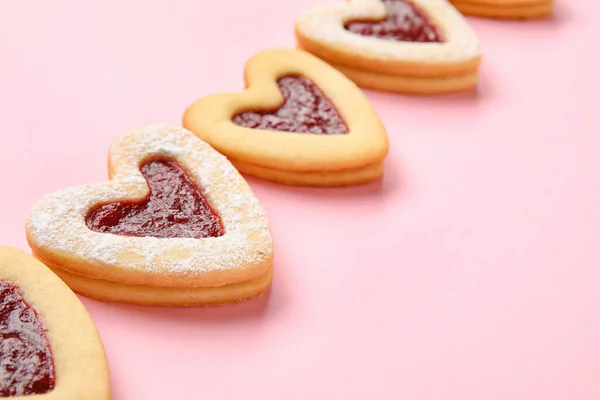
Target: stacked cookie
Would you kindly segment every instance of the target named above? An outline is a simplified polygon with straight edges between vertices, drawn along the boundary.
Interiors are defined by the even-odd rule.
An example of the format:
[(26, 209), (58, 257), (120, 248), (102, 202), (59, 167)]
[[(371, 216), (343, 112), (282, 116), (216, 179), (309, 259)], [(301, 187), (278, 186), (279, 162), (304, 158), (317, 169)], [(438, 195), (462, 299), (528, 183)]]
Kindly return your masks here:
[(46, 264), (75, 291), (98, 300), (153, 305), (210, 305), (231, 303), (259, 296), (271, 286), (273, 272), (273, 247), (267, 218), (257, 199), (238, 170), (262, 178), (295, 185), (336, 186), (364, 183), (377, 179), (383, 172), (383, 161), (388, 151), (387, 134), (376, 112), (355, 84), (325, 62), (301, 50), (270, 50), (258, 54), (249, 61), (246, 68), (247, 88), (243, 93), (214, 95), (201, 100), (189, 107), (184, 116), (184, 125), (192, 130), (162, 125), (152, 125), (131, 131), (114, 142), (109, 151), (109, 182), (57, 191), (42, 198), (32, 209), (26, 224), (27, 240), (35, 256)]
[(270, 287), (273, 271), (273, 249), (267, 217), (245, 180), (225, 158), (185, 129), (160, 125), (153, 125), (132, 131), (118, 139), (111, 148), (109, 156), (110, 182), (82, 186), (56, 192), (42, 198), (33, 208), (26, 224), (27, 238), (35, 256), (46, 264), (74, 290), (87, 296), (105, 301), (117, 301), (153, 305), (201, 305), (224, 304), (244, 300), (260, 295)]
[(17, 249), (1, 246), (0, 251), (0, 398), (41, 398), (49, 400), (81, 399), (98, 400), (107, 400), (111, 398), (108, 367), (103, 346), (95, 326), (80, 300), (58, 277), (32, 256)]
[(295, 28), (298, 47), (307, 51), (326, 61), (341, 71), (361, 87), (377, 90), (423, 94), (449, 92), (473, 88), (477, 83), (480, 54), (478, 38), (460, 13), (445, 0), (349, 0), (349, 1), (315, 7), (301, 14), (296, 21)]
[(187, 109), (183, 118), (183, 125), (227, 157), (241, 172), (265, 179), (291, 185), (326, 186), (343, 186), (371, 182), (383, 174), (383, 161), (388, 151), (387, 134), (376, 112), (361, 91), (341, 73), (322, 61), (300, 50), (269, 50), (257, 54), (248, 61), (245, 72), (247, 90), (241, 93), (213, 95), (199, 100)]

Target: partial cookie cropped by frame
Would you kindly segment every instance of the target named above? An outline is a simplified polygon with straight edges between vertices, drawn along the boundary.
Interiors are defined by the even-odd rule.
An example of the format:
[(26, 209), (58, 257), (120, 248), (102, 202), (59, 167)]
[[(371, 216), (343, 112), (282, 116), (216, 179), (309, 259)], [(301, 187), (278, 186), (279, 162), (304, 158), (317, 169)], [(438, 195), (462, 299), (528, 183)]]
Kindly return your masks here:
[[(5, 394), (14, 399), (75, 400), (82, 399), (107, 400), (111, 398), (108, 369), (103, 346), (94, 324), (81, 302), (68, 286), (39, 261), (23, 251), (8, 247), (0, 247), (0, 307), (3, 322), (0, 326), (0, 341), (2, 348), (0, 359), (3, 369), (0, 375), (0, 398)], [(44, 371), (39, 363), (44, 359), (38, 350), (34, 353), (26, 347), (41, 343), (30, 326), (37, 318), (47, 342), (50, 356), (50, 370)], [(19, 364), (21, 358), (35, 354), (34, 358), (28, 358), (25, 366)], [(23, 382), (27, 378), (36, 373), (37, 381)], [(23, 339), (19, 337), (21, 326), (25, 330)], [(26, 305), (33, 308), (22, 310)], [(11, 317), (11, 312), (19, 314)], [(43, 382), (39, 377), (44, 376)]]
[(547, 17), (552, 14), (554, 5), (552, 0), (449, 0), (455, 7), (465, 15), (481, 17), (504, 19), (535, 19)]
[[(153, 305), (180, 305), (184, 306), (224, 304), (246, 300), (264, 293), (270, 287), (273, 267), (273, 247), (267, 217), (248, 184), (228, 160), (190, 132), (182, 128), (158, 124), (135, 129), (119, 138), (112, 145), (109, 154), (109, 181), (61, 190), (43, 197), (32, 209), (26, 224), (27, 239), (34, 255), (51, 268), (76, 291), (95, 299)], [(194, 236), (180, 226), (196, 218), (201, 206), (221, 223), (219, 233)], [(172, 169), (183, 182), (161, 194), (158, 187), (151, 189), (155, 180), (161, 184), (168, 184), (168, 168)], [(202, 216), (194, 226), (211, 230), (210, 221)], [(153, 165), (157, 180), (143, 172), (145, 167)], [(98, 216), (100, 222), (97, 228), (92, 217)]]
[[(362, 87), (384, 91), (420, 94), (433, 94), (471, 89), (476, 86), (481, 55), (478, 38), (462, 15), (446, 0), (347, 0), (349, 1), (317, 6), (302, 13), (294, 24), (298, 47), (311, 53), (333, 65)], [(435, 40), (427, 37), (422, 29), (417, 31), (422, 36), (409, 41), (412, 30), (406, 31), (407, 38), (402, 40), (386, 37), (383, 30), (388, 25), (395, 29), (402, 30), (403, 26), (394, 26), (392, 17), (401, 19), (402, 24), (408, 23), (397, 14), (390, 15), (391, 10), (400, 13), (413, 13), (413, 18), (430, 30), (430, 37), (434, 31), (437, 35)], [(369, 35), (351, 32), (348, 27), (355, 22), (371, 23), (386, 23), (383, 27), (365, 28)]]
[[(371, 104), (355, 84), (331, 66), (306, 52), (299, 50), (275, 49), (261, 52), (252, 57), (246, 64), (245, 73), (246, 88), (243, 92), (212, 95), (197, 101), (186, 110), (183, 117), (183, 125), (229, 158), (239, 170), (249, 175), (285, 184), (305, 186), (344, 186), (367, 183), (379, 178), (383, 172), (383, 161), (388, 151), (387, 134), (379, 117)], [(330, 133), (322, 132), (327, 126), (314, 128), (319, 133), (295, 131), (282, 125), (305, 121), (317, 124), (330, 125), (333, 118), (344, 124), (345, 131)], [(267, 127), (248, 127), (234, 121), (236, 116), (249, 114), (255, 125), (263, 117), (269, 121), (282, 121)], [(268, 113), (280, 111), (291, 105), (300, 111), (285, 110), (285, 116), (272, 116)], [(282, 87), (281, 82), (287, 79), (303, 79), (297, 82), (291, 81), (292, 89)], [(293, 98), (293, 88), (298, 88), (302, 92)], [(333, 117), (320, 117), (325, 112)], [(321, 107), (313, 112), (312, 106)]]

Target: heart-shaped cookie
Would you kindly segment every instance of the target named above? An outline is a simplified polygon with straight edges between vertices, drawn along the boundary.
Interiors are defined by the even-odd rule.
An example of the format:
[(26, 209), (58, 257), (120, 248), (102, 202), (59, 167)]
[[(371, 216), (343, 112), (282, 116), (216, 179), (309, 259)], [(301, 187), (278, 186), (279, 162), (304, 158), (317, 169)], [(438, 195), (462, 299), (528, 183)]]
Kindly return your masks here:
[(32, 397), (49, 400), (75, 400), (79, 399), (106, 400), (111, 398), (108, 370), (103, 347), (97, 331), (87, 312), (75, 294), (54, 274), (45, 266), (33, 257), (19, 250), (7, 247), (0, 247), (0, 397), (23, 399)]
[(515, 19), (531, 19), (545, 17), (551, 14), (553, 10), (553, 0), (449, 0), (455, 7), (465, 15), (494, 18)]
[(455, 91), (472, 88), (476, 85), (480, 59), (479, 40), (462, 15), (446, 0), (348, 0), (350, 1), (314, 7), (303, 13), (296, 19), (295, 28), (298, 47), (307, 51), (332, 64), (360, 86), (377, 90), (425, 94)]
[(262, 178), (292, 185), (327, 186), (349, 185), (368, 182), (377, 178), (383, 173), (383, 161), (388, 151), (387, 134), (375, 110), (361, 91), (342, 74), (321, 60), (303, 51), (283, 49), (262, 51), (247, 62), (245, 72), (246, 90), (239, 93), (217, 94), (199, 100), (187, 109), (183, 118), (183, 125), (229, 158), (240, 171)]
[(267, 217), (247, 183), (227, 159), (185, 129), (161, 125), (152, 125), (131, 131), (113, 142), (109, 155), (109, 182), (71, 188), (47, 195), (33, 207), (26, 225), (28, 241), (35, 255), (48, 265), (77, 292), (101, 300), (163, 305), (197, 305), (220, 304), (248, 299), (266, 291), (271, 284), (273, 253), (272, 242)]

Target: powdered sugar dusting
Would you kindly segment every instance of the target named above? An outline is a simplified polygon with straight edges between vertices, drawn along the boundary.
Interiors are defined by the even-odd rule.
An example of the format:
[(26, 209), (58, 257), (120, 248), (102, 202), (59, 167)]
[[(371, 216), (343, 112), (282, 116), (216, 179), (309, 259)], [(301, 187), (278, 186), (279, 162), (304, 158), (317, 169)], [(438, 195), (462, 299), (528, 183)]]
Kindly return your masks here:
[[(131, 131), (114, 142), (110, 151), (110, 161), (113, 168), (113, 177), (111, 181), (99, 184), (80, 186), (58, 191), (42, 198), (31, 210), (27, 223), (28, 236), (32, 245), (43, 251), (62, 252), (70, 254), (82, 260), (109, 267), (117, 265), (132, 272), (151, 275), (166, 275), (165, 286), (169, 285), (169, 278), (196, 277), (215, 271), (238, 270), (266, 262), (272, 258), (272, 242), (267, 217), (258, 201), (245, 181), (227, 159), (184, 128), (161, 125), (152, 125)], [(152, 158), (168, 158), (176, 160), (199, 184), (208, 200), (221, 217), (225, 231), (224, 236), (201, 239), (138, 237), (124, 236), (91, 231), (85, 224), (85, 218), (91, 207), (99, 204), (141, 199), (148, 195), (148, 187), (139, 169), (140, 163)]]
[(302, 13), (296, 21), (296, 29), (301, 35), (343, 52), (380, 60), (421, 62), (426, 63), (433, 62), (456, 62), (467, 61), (480, 56), (479, 40), (462, 15), (446, 0), (411, 0), (414, 4), (418, 5), (441, 31), (446, 42), (439, 43), (405, 42), (400, 41), (384, 40), (352, 33), (343, 28), (345, 23), (352, 20), (371, 19), (375, 20), (386, 18), (385, 6), (381, 0), (351, 0), (347, 2), (317, 6)]

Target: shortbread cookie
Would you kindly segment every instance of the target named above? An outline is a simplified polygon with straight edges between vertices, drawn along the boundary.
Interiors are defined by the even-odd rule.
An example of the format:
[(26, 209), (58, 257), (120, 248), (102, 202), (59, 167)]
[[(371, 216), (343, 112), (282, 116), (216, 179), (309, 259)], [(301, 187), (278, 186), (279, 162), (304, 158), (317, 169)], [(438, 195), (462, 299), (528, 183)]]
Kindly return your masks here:
[(353, 82), (323, 61), (303, 51), (278, 49), (260, 52), (248, 61), (245, 71), (246, 90), (240, 93), (218, 94), (201, 99), (186, 109), (182, 124), (229, 158), (240, 171), (261, 178), (293, 185), (320, 186), (339, 186), (365, 183), (378, 178), (383, 173), (383, 161), (388, 151), (387, 134), (374, 108)]
[(20, 399), (31, 398), (53, 400), (76, 400), (81, 399), (106, 400), (111, 398), (108, 369), (103, 347), (96, 328), (82, 304), (72, 291), (54, 274), (45, 266), (33, 257), (19, 250), (7, 247), (0, 247), (0, 396)]
[(300, 15), (296, 21), (295, 28), (298, 47), (307, 51), (335, 66), (362, 87), (386, 91), (424, 94), (457, 91), (471, 88), (476, 85), (480, 60), (479, 40), (462, 15), (446, 0), (349, 0), (349, 1), (314, 7)]
[[(33, 208), (26, 224), (27, 238), (35, 256), (57, 272), (75, 291), (100, 300), (116, 300), (142, 304), (185, 305), (224, 304), (248, 299), (266, 291), (270, 285), (273, 260), (273, 249), (267, 217), (249, 186), (227, 159), (185, 129), (161, 125), (153, 125), (134, 130), (114, 142), (109, 153), (109, 182), (70, 188), (45, 196)], [(129, 286), (148, 290), (133, 290), (128, 293), (114, 294), (111, 290), (120, 290)], [(83, 286), (79, 283), (83, 278), (108, 284)], [(207, 293), (213, 293), (218, 286), (219, 298), (213, 301)], [(262, 285), (248, 284), (258, 278)], [(155, 293), (149, 301), (148, 291)]]
[(552, 13), (553, 9), (553, 0), (450, 0), (455, 7), (465, 15), (494, 18), (515, 19), (530, 19), (546, 17)]

